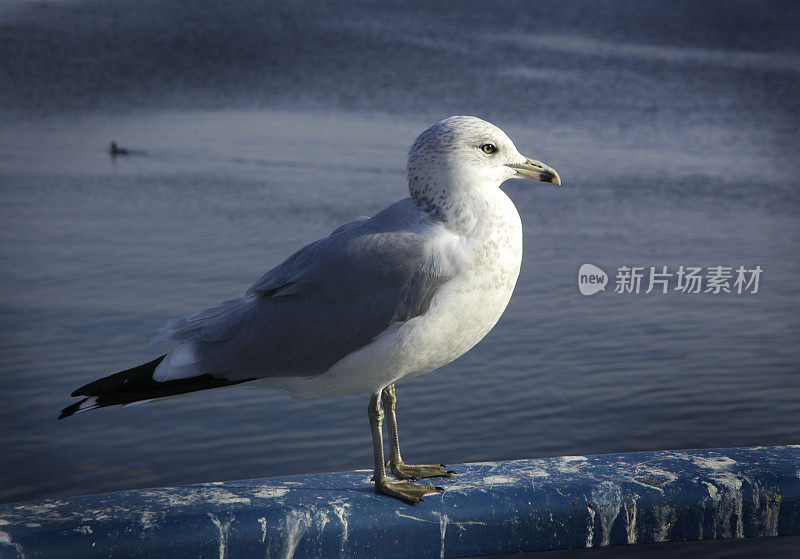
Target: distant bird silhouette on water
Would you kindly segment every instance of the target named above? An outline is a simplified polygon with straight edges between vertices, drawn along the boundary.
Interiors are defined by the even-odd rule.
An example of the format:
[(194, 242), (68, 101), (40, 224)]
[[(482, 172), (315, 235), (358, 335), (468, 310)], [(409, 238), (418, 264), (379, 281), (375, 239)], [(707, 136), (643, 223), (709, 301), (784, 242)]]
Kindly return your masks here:
[(130, 153), (129, 149), (119, 147), (115, 141), (112, 141), (110, 145), (109, 152), (112, 157), (123, 155), (129, 155)]

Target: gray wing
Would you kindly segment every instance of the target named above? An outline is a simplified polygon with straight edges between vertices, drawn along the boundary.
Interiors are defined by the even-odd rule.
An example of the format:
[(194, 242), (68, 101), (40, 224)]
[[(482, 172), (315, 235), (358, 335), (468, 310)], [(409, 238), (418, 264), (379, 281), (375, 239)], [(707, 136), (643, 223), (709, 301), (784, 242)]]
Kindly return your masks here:
[(443, 266), (432, 264), (430, 236), (388, 227), (379, 215), (370, 220), (353, 222), (336, 230), (332, 235), (306, 246), (260, 278), (242, 299), (233, 300), (183, 319), (173, 320), (160, 331), (156, 341), (182, 341), (169, 356), (168, 378), (183, 378), (207, 373), (233, 380), (253, 378), (320, 375), (348, 354), (368, 344), (393, 323), (405, 321), (425, 313), (434, 294), (451, 276)]

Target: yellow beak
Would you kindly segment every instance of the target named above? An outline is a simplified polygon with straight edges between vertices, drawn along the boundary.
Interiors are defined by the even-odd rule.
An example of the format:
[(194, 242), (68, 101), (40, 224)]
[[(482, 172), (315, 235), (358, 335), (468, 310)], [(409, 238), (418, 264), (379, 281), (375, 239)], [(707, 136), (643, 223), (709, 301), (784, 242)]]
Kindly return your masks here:
[(537, 160), (526, 158), (526, 162), (519, 164), (507, 164), (507, 166), (515, 170), (517, 174), (523, 177), (530, 178), (543, 182), (549, 182), (561, 186), (561, 180), (555, 169)]

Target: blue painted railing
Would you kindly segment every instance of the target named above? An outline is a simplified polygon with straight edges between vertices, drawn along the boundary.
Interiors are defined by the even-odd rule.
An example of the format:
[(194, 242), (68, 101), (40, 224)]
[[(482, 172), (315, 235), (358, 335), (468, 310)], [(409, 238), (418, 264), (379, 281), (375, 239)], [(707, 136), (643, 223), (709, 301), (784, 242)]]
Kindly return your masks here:
[(436, 480), (446, 491), (428, 497), (416, 507), (372, 492), (371, 471), (321, 474), (120, 492), (0, 506), (0, 557), (45, 557), (459, 557), (575, 547), (800, 534), (800, 446), (652, 452), (452, 465), (457, 477)]

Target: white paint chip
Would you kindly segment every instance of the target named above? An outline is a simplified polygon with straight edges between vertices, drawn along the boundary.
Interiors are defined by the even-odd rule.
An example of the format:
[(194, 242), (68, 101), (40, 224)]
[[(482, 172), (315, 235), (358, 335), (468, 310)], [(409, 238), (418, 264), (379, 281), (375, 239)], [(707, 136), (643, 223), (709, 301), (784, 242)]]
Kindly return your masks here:
[(253, 495), (260, 498), (277, 498), (282, 497), (289, 493), (290, 489), (288, 487), (270, 486), (266, 486), (254, 491), (253, 490)]
[(496, 475), (484, 477), (484, 483), (491, 485), (505, 485), (512, 484), (518, 481), (518, 479), (513, 477), (508, 476)]

